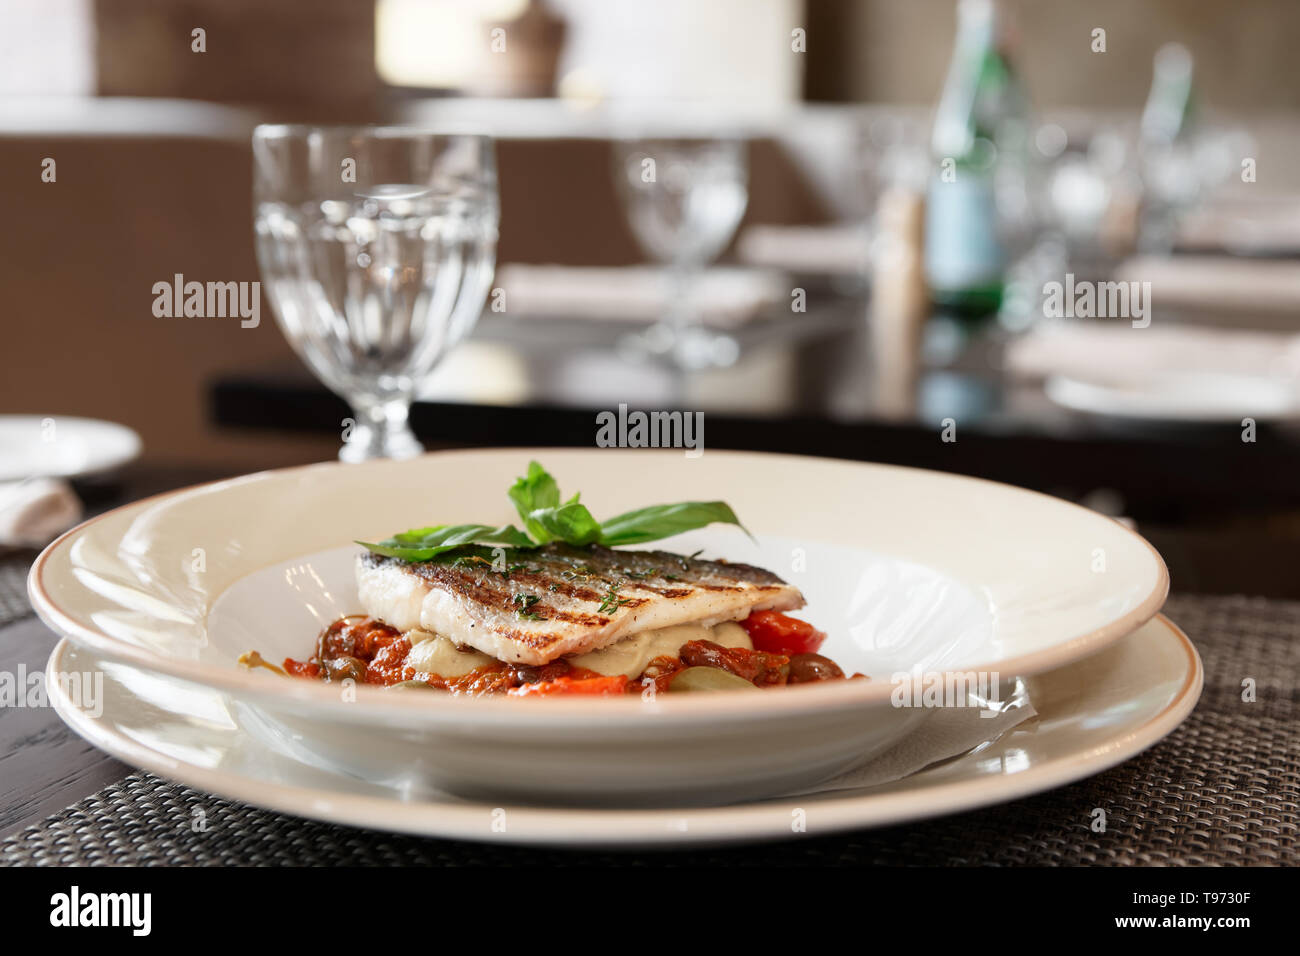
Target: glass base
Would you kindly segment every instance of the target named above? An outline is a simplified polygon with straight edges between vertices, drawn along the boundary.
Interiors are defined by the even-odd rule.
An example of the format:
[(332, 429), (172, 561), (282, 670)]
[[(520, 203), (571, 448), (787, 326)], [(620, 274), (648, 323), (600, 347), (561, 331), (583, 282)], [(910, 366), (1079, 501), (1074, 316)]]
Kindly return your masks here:
[(626, 337), (619, 342), (618, 351), (627, 360), (640, 362), (649, 361), (665, 362), (681, 369), (692, 370), (727, 367), (735, 364), (739, 357), (739, 345), (734, 337), (698, 326), (690, 326), (680, 330), (664, 323), (656, 323), (643, 331)]
[(424, 449), (411, 430), (408, 421), (409, 405), (404, 402), (394, 402), (367, 408), (358, 412), (355, 423), (345, 430), (344, 443), (337, 454), (340, 460), (350, 464), (376, 459), (408, 459), (422, 454)]

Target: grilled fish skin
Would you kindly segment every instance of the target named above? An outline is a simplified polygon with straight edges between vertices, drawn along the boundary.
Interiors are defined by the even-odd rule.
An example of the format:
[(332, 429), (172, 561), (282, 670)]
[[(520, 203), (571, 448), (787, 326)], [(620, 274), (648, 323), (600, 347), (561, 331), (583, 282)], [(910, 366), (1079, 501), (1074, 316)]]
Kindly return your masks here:
[(475, 557), (444, 561), (409, 562), (365, 552), (358, 556), (356, 570), (361, 605), (367, 614), (403, 631), (416, 628), (432, 631), (506, 662), (541, 665), (562, 656), (595, 650), (642, 631), (686, 623), (716, 624), (744, 618), (753, 610), (793, 610), (805, 604), (799, 590), (768, 571), (748, 565), (695, 559), (663, 551), (617, 550), (595, 545), (583, 548), (553, 542), (535, 550), (508, 549), (505, 570), (493, 570), (490, 559)]

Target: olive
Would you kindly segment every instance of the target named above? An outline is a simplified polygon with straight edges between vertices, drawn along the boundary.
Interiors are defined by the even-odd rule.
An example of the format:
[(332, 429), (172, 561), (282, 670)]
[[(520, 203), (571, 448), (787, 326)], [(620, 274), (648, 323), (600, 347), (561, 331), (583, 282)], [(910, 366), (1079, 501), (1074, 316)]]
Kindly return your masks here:
[(678, 651), (681, 662), (691, 667), (704, 666), (722, 669), (757, 686), (779, 685), (787, 683), (788, 660), (785, 656), (738, 648), (728, 648), (711, 641), (702, 640), (686, 642)]
[(840, 678), (845, 676), (842, 670), (831, 660), (821, 655), (813, 653), (802, 653), (791, 656), (789, 664), (788, 683), (792, 684), (814, 682)]
[(357, 683), (364, 682), (367, 667), (365, 663), (357, 658), (348, 655), (322, 661), (322, 671), (327, 681), (340, 681), (350, 678)]
[(668, 686), (669, 692), (688, 691), (743, 690), (758, 690), (752, 682), (720, 668), (705, 666), (692, 666), (677, 672), (671, 679)]
[(679, 656), (682, 661), (691, 667), (702, 667), (725, 668), (727, 661), (724, 647), (714, 642), (706, 640), (689, 641), (679, 649)]

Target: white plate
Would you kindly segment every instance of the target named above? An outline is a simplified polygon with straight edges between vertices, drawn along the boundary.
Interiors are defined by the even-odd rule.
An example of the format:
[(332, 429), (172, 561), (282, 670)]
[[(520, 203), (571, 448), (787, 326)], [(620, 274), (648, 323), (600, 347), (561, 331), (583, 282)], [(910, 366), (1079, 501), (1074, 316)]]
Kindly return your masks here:
[(1100, 649), (1148, 620), (1164, 601), (1169, 583), (1163, 562), (1144, 540), (1109, 519), (1063, 501), (998, 484), (911, 469), (787, 456), (710, 451), (693, 461), (676, 452), (553, 449), (533, 452), (600, 517), (661, 500), (726, 498), (760, 539), (755, 545), (734, 529), (710, 528), (665, 543), (767, 566), (803, 588), (810, 601), (804, 616), (832, 634), (825, 651), (845, 667), (877, 678), (745, 695), (668, 695), (592, 700), (470, 699), (396, 693), (362, 685), (344, 702), (337, 686), (246, 672), (234, 665), (237, 654), (254, 647), (270, 658), (307, 655), (318, 627), (339, 614), (358, 610), (346, 543), (432, 522), (514, 521), (504, 490), (531, 455), (514, 449), (441, 453), (406, 462), (322, 465), (253, 475), (140, 502), (89, 522), (52, 544), (33, 566), (28, 589), (41, 617), (60, 633), (104, 656), (236, 694), (266, 739), (291, 740), (304, 758), (414, 789), (598, 802), (734, 800), (779, 792), (834, 775), (888, 747), (924, 719), (924, 709), (892, 707), (893, 672), (914, 667), (1026, 675), (1057, 667)]
[[(225, 695), (101, 660), (63, 640), (51, 655), (46, 677), (55, 709), (70, 726), (93, 745), (129, 763), (203, 791), (269, 809), (330, 822), (399, 832), (500, 843), (581, 846), (661, 846), (820, 836), (837, 831), (896, 824), (1020, 798), (1092, 775), (1133, 757), (1171, 732), (1192, 710), (1203, 686), (1200, 660), (1186, 636), (1162, 616), (1087, 660), (1028, 679), (1028, 689), (1039, 715), (987, 746), (885, 786), (711, 808), (604, 810), (545, 807), (442, 797), (415, 799), (394, 789), (303, 764), (242, 730), (236, 709)], [(59, 681), (58, 674), (105, 673), (99, 706), (79, 706), (66, 691), (78, 683)], [(807, 831), (793, 833), (797, 810)]]
[(1187, 373), (1158, 373), (1130, 382), (1085, 381), (1063, 376), (1050, 377), (1044, 384), (1046, 396), (1063, 407), (1095, 414), (1127, 419), (1170, 422), (1240, 424), (1244, 417), (1266, 422), (1300, 418), (1300, 391), (1294, 382), (1279, 378), (1231, 374)]
[(0, 415), (0, 481), (20, 480), (32, 477), (79, 477), (109, 470), (133, 460), (140, 452), (141, 440), (134, 431), (122, 425), (91, 419), (61, 416)]

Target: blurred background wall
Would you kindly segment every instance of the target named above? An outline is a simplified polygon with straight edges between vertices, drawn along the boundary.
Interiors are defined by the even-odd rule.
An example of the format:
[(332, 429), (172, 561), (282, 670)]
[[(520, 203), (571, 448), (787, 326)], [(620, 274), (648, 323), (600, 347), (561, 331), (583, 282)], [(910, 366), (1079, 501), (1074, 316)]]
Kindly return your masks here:
[[(93, 22), (96, 93), (106, 96), (126, 95), (245, 102), (276, 102), (311, 109), (320, 104), (345, 117), (373, 110), (380, 85), (374, 66), (375, 19), (371, 3), (348, 0), (94, 0), (90, 7)], [(195, 53), (192, 31), (200, 27), (206, 32), (203, 54)]]
[[(1151, 81), (1151, 60), (1159, 45), (1173, 40), (1186, 44), (1196, 59), (1199, 88), (1213, 108), (1253, 111), (1300, 107), (1300, 70), (1295, 61), (1295, 43), (1300, 34), (1300, 3), (1284, 0), (1009, 0), (1019, 35), (1018, 64), (1036, 107), (1130, 108), (1143, 100)], [(818, 55), (808, 57), (806, 96), (810, 100), (932, 103), (937, 100), (950, 56), (955, 27), (955, 4), (950, 0), (807, 0), (807, 22)], [(1093, 28), (1106, 29), (1107, 52), (1095, 55), (1090, 49)]]
[[(260, 328), (234, 330), (202, 320), (161, 320), (151, 316), (152, 284), (178, 273), (201, 280), (258, 280), (252, 246), (249, 133), (259, 121), (398, 122), (486, 127), (500, 138), (503, 261), (617, 264), (641, 258), (613, 198), (608, 151), (622, 105), (711, 103), (730, 116), (755, 118), (760, 134), (753, 150), (748, 224), (818, 222), (844, 215), (852, 194), (856, 127), (862, 109), (908, 116), (923, 134), (951, 55), (955, 0), (400, 0), (53, 0), (6, 0), (0, 7), (0, 177), (10, 185), (0, 249), (6, 375), (0, 379), (0, 409), (10, 412), (89, 414), (132, 423), (145, 437), (146, 455), (264, 465), (332, 455), (337, 441), (243, 435), (212, 428), (205, 390), (217, 372), (294, 362), (265, 302)], [(1134, 118), (1148, 92), (1153, 51), (1164, 41), (1181, 38), (1196, 56), (1198, 91), (1208, 109), (1259, 116), (1252, 134), (1269, 144), (1268, 156), (1295, 155), (1300, 83), (1292, 42), (1300, 32), (1300, 3), (1288, 0), (1096, 0), (1086, 3), (1019, 0), (1017, 57), (1036, 108), (1104, 110)], [(1261, 166), (1260, 192), (1300, 176), (1293, 163)], [(511, 46), (496, 54), (488, 41), (502, 25)], [(57, 182), (39, 179), (45, 158), (58, 159)], [(1106, 29), (1106, 53), (1091, 52), (1091, 30)], [(797, 30), (806, 31), (802, 52), (791, 45)], [(196, 51), (194, 30), (203, 29), (203, 51)]]
[[(0, 12), (0, 94), (84, 94), (180, 97), (241, 102), (327, 103), (338, 110), (370, 107), (385, 86), (454, 85), (508, 59), (472, 53), (477, 22), (508, 22), (525, 5), (519, 0), (379, 0), (378, 18), (373, 0), (7, 0)], [(550, 0), (545, 8), (560, 22), (559, 85), (616, 97), (730, 94), (737, 97), (844, 102), (933, 103), (939, 95), (955, 29), (955, 0)], [(1008, 0), (1019, 31), (1018, 63), (1037, 105), (1124, 109), (1140, 101), (1149, 86), (1151, 57), (1160, 44), (1174, 39), (1187, 45), (1196, 58), (1199, 84), (1211, 104), (1225, 110), (1262, 110), (1300, 106), (1300, 72), (1294, 65), (1295, 40), (1300, 34), (1300, 5), (1291, 0)], [(786, 39), (795, 26), (807, 29), (809, 56), (790, 64)], [(191, 54), (187, 39), (196, 25), (214, 37), (202, 63)], [(1106, 29), (1107, 52), (1091, 53), (1091, 31)], [(376, 71), (376, 42), (387, 61)]]

